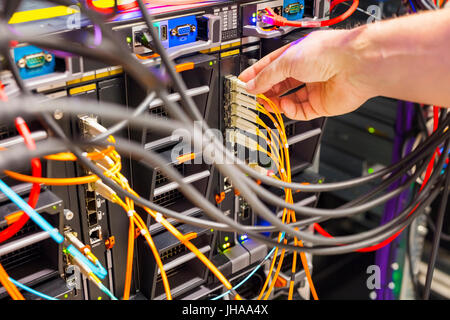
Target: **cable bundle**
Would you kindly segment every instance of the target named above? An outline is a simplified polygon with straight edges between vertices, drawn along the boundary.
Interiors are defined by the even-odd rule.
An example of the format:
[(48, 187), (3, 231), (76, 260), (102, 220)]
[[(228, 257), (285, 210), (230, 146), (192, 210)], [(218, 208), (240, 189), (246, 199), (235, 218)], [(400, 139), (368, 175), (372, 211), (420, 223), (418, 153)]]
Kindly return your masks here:
[[(169, 99), (165, 81), (151, 69), (145, 68), (131, 55), (126, 45), (119, 41), (107, 24), (104, 16), (82, 5), (81, 10), (102, 32), (102, 42), (94, 49), (87, 43), (70, 42), (51, 35), (45, 38), (36, 38), (8, 33), (4, 36), (9, 40), (24, 42), (51, 50), (68, 52), (115, 65), (121, 65), (149, 94), (133, 113), (113, 104), (84, 101), (83, 105), (63, 98), (57, 108), (66, 114), (75, 115), (94, 112), (103, 119), (118, 123), (87, 140), (76, 137), (68, 137), (50, 115), (56, 107), (43, 104), (29, 93), (10, 56), (8, 47), (1, 48), (18, 85), (23, 95), (11, 99), (0, 106), (0, 118), (9, 120), (19, 116), (41, 118), (54, 137), (38, 144), (36, 149), (20, 146), (1, 152), (0, 170), (7, 170), (19, 162), (42, 157), (59, 161), (77, 161), (90, 172), (90, 176), (51, 180), (37, 176), (29, 177), (6, 171), (12, 178), (35, 183), (60, 183), (64, 185), (88, 183), (96, 183), (99, 191), (107, 199), (120, 205), (130, 218), (128, 246), (126, 285), (123, 297), (127, 299), (129, 295), (132, 267), (134, 232), (136, 226), (145, 238), (155, 257), (159, 257), (144, 221), (134, 213), (134, 204), (140, 206), (154, 219), (160, 223), (203, 262), (224, 286), (236, 299), (240, 298), (229, 281), (221, 273), (190, 241), (168, 222), (167, 218), (210, 229), (238, 232), (274, 248), (265, 259), (273, 257), (270, 269), (272, 273), (275, 266), (278, 249), (282, 251), (273, 278), (268, 277), (259, 298), (268, 298), (280, 270), (285, 251), (294, 251), (294, 262), (299, 252), (313, 295), (317, 299), (304, 253), (324, 255), (341, 254), (357, 251), (363, 252), (377, 250), (395, 239), (436, 197), (441, 191), (448, 173), (448, 167), (444, 169), (450, 145), (448, 125), (450, 117), (442, 110), (436, 119), (434, 132), (399, 162), (367, 176), (335, 183), (313, 184), (291, 181), (288, 147), (283, 122), (275, 104), (266, 100), (275, 112), (273, 116), (257, 103), (253, 105), (259, 113), (266, 115), (281, 132), (280, 137), (264, 136), (269, 139), (270, 156), (277, 163), (279, 177), (265, 173), (237, 158), (212, 134), (191, 97), (186, 94), (187, 88), (162, 45), (143, 0), (136, 0), (153, 40), (154, 50), (160, 55), (162, 64), (186, 109)], [(269, 222), (270, 226), (245, 226), (228, 217), (191, 185), (183, 180), (183, 176), (152, 150), (144, 150), (141, 145), (124, 139), (110, 137), (127, 125), (170, 134), (174, 128), (183, 128), (187, 132), (186, 141), (193, 141), (193, 137), (201, 137), (208, 148), (213, 148), (214, 153), (208, 152), (216, 168), (229, 179), (245, 200), (260, 217)], [(158, 168), (166, 177), (177, 183), (185, 197), (204, 212), (210, 220), (184, 215), (146, 200), (133, 191), (125, 178), (120, 172), (121, 164), (119, 154), (127, 154), (153, 168)], [(332, 219), (349, 217), (362, 213), (395, 197), (405, 190), (424, 173), (425, 177), (421, 189), (397, 216), (382, 226), (356, 234), (332, 237), (317, 223)], [(324, 192), (353, 188), (378, 179), (383, 180), (376, 188), (339, 208), (333, 209), (311, 208), (292, 203), (293, 192)], [(156, 97), (161, 99), (171, 119), (162, 122), (144, 113), (149, 104)], [(265, 125), (243, 109), (234, 109), (231, 120), (237, 126), (254, 129), (249, 120), (255, 121), (260, 127)], [(170, 286), (165, 276), (163, 264), (156, 259), (161, 272), (167, 299), (171, 299)], [(264, 186), (272, 186), (286, 191), (284, 200), (271, 192)], [(276, 217), (266, 203), (283, 208), (282, 220)], [(404, 176), (405, 181), (392, 190), (385, 191), (393, 182)], [(313, 224), (320, 235), (312, 234), (302, 228)], [(264, 235), (267, 231), (278, 233), (278, 239), (272, 239)], [(107, 158), (111, 158), (111, 167), (97, 165)], [(69, 5), (70, 1), (54, 0), (56, 4)], [(289, 288), (289, 299), (293, 296), (293, 281)], [(351, 10), (356, 9), (358, 1), (354, 0)], [(296, 213), (306, 217), (296, 221)], [(201, 123), (201, 127), (193, 126), (194, 121)], [(291, 268), (295, 273), (296, 261)], [(435, 151), (442, 147), (440, 154)]]

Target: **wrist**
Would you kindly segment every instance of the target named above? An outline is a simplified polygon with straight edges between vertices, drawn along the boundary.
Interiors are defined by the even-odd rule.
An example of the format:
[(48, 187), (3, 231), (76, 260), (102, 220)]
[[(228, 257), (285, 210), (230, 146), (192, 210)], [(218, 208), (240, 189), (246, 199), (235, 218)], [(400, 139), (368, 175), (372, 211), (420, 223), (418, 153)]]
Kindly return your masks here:
[(379, 84), (383, 73), (383, 60), (381, 51), (372, 40), (374, 31), (373, 28), (374, 24), (371, 24), (344, 31), (339, 42), (339, 46), (341, 53), (341, 64), (342, 68), (341, 72), (346, 75), (347, 79), (354, 87), (359, 89), (361, 94), (369, 98), (376, 96), (381, 95)]

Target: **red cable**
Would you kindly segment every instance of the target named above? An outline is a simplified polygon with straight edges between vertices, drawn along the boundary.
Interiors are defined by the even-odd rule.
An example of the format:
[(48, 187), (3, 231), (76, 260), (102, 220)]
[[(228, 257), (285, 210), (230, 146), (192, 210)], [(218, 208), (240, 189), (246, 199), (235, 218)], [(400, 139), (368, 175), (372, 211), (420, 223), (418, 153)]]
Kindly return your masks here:
[[(272, 25), (281, 27), (282, 26), (287, 26), (307, 28), (315, 28), (329, 26), (339, 23), (351, 16), (357, 9), (359, 4), (359, 0), (352, 0), (353, 2), (349, 9), (345, 12), (339, 16), (331, 19), (325, 20), (311, 20), (291, 21), (277, 14), (270, 8), (266, 8), (266, 13), (260, 16), (262, 22)], [(348, 0), (334, 0), (330, 6), (330, 10), (340, 3), (347, 1)]]
[[(403, 228), (390, 237), (375, 245), (355, 250), (357, 252), (369, 252), (378, 250), (382, 248), (390, 243), (400, 235), (405, 228)], [(437, 152), (439, 152), (439, 148), (437, 148), (428, 164), (424, 179), (419, 192), (424, 188), (430, 177), (433, 169), (435, 157)], [(433, 117), (434, 121), (433, 130), (435, 132), (438, 126), (439, 114), (439, 107), (433, 106)], [(330, 238), (334, 237), (319, 225), (320, 224), (314, 223), (314, 229), (319, 233), (325, 237)], [(419, 205), (418, 203), (411, 211), (408, 215), (409, 216), (416, 210)]]
[[(95, 0), (87, 0), (86, 2), (88, 7), (95, 11), (96, 11), (103, 14), (112, 14), (114, 11), (114, 6), (112, 7), (104, 8), (98, 7), (92, 2)], [(138, 7), (138, 5), (137, 1), (133, 1), (133, 2), (125, 4), (118, 4), (117, 6), (117, 10), (119, 11), (123, 11), (131, 9)], [(149, 1), (144, 1), (145, 4)]]
[[(27, 214), (22, 213), (19, 219), (7, 228), (0, 232), (0, 243), (6, 241), (17, 233), (27, 222), (29, 218)], [(25, 121), (20, 117), (15, 119), (15, 124), (18, 131), (23, 138), (26, 145), (30, 150), (35, 150), (36, 146), (35, 142), (31, 135), (31, 133)], [(29, 195), (28, 204), (34, 209), (39, 199), (40, 189), (40, 183), (34, 183), (31, 190)], [(39, 158), (34, 158), (31, 160), (32, 172), (33, 177), (42, 177), (42, 171), (41, 162)]]

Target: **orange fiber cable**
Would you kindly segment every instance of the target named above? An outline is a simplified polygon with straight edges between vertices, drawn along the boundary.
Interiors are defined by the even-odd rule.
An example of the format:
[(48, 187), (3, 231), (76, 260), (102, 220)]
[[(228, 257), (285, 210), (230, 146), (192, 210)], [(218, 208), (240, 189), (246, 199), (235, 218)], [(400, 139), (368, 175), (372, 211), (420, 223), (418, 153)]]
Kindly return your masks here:
[(13, 300), (25, 300), (23, 296), (17, 288), (9, 279), (9, 277), (6, 271), (0, 263), (0, 281)]

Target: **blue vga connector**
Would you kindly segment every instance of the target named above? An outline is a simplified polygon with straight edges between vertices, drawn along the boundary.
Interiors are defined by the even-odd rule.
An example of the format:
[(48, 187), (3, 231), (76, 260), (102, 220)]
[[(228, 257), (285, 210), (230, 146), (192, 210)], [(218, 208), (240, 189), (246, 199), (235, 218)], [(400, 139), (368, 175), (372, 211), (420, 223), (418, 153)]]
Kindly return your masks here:
[(22, 47), (13, 48), (14, 60), (19, 70), (20, 75), (23, 79), (27, 79), (36, 77), (47, 74), (54, 73), (56, 65), (55, 56), (47, 51), (34, 46), (22, 46)]
[(174, 47), (176, 46), (194, 42), (197, 40), (197, 33), (198, 33), (197, 29), (198, 25), (197, 24), (197, 20), (195, 16), (188, 16), (184, 17), (176, 18), (168, 21), (169, 37), (169, 47)]
[(283, 17), (284, 17), (289, 20), (294, 21), (302, 19), (304, 14), (304, 0), (284, 0), (283, 7)]

